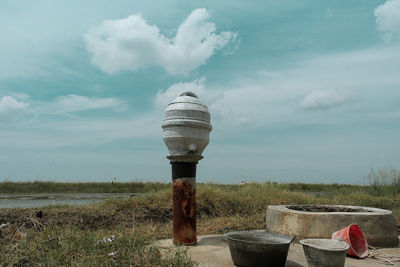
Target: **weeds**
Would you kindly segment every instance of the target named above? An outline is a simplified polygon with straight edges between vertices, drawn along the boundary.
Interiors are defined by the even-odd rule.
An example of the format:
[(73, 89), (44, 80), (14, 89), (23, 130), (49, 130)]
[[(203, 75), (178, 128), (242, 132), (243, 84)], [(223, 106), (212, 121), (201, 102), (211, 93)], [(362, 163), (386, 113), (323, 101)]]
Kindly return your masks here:
[[(152, 242), (156, 239), (171, 238), (172, 220), (172, 191), (170, 187), (150, 193), (136, 196), (128, 200), (112, 199), (84, 206), (54, 206), (32, 209), (0, 209), (0, 225), (7, 224), (5, 228), (0, 229), (0, 260), (6, 266), (28, 266), (32, 265), (55, 266), (63, 265), (70, 266), (102, 265), (111, 266), (117, 265), (128, 266), (189, 266), (194, 264), (184, 252), (162, 251)], [(261, 229), (265, 229), (265, 218), (267, 206), (281, 204), (338, 204), (376, 207), (392, 210), (400, 224), (400, 193), (394, 190), (383, 190), (377, 194), (371, 195), (372, 186), (363, 186), (323, 185), (283, 185), (271, 183), (263, 184), (228, 185), (214, 184), (198, 184), (196, 188), (197, 192), (197, 230), (199, 235), (223, 233), (227, 231)], [(115, 235), (115, 241), (109, 244), (102, 242), (103, 238)]]
[[(113, 232), (104, 230), (100, 231), (81, 230), (70, 226), (69, 227), (57, 226), (52, 225), (39, 233), (33, 229), (28, 230), (25, 238), (18, 240), (14, 238), (4, 242), (0, 248), (0, 261), (5, 266), (35, 266), (39, 265), (44, 266), (191, 266), (193, 263), (184, 250), (176, 251), (161, 250), (156, 246), (151, 238), (139, 233), (122, 229)], [(116, 232), (117, 234), (111, 242), (104, 238)]]
[(387, 194), (400, 194), (400, 171), (394, 168), (388, 169), (389, 168), (384, 168), (376, 171), (372, 168), (367, 177), (371, 189), (371, 193), (374, 195), (381, 196)]
[(0, 193), (71, 193), (145, 193), (158, 191), (162, 189), (171, 188), (172, 184), (160, 183), (149, 183), (151, 182), (144, 183), (140, 182), (124, 183), (119, 183), (115, 182), (109, 183), (70, 183), (48, 182), (41, 181), (27, 182), (16, 182), (4, 181), (0, 183)]

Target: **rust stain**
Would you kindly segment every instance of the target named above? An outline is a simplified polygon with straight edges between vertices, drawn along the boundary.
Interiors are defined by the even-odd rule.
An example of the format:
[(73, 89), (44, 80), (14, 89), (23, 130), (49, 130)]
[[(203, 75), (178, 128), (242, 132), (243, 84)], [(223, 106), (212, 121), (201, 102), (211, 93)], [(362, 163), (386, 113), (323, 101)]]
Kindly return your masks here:
[(180, 244), (184, 245), (195, 244), (197, 240), (196, 235), (196, 212), (195, 189), (195, 185), (191, 183), (192, 179), (194, 184), (194, 178), (187, 178), (189, 179), (174, 179), (173, 182), (173, 239), (175, 244)]

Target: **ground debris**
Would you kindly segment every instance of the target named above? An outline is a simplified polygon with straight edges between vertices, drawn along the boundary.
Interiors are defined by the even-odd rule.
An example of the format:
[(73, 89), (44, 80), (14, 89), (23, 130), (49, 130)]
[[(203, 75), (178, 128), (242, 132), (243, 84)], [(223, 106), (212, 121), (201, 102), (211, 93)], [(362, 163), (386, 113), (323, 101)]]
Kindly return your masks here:
[(15, 238), (18, 240), (21, 240), (27, 237), (27, 234), (23, 232), (19, 231), (18, 230), (15, 234)]
[(374, 247), (370, 246), (369, 247), (369, 253), (368, 257), (371, 258), (378, 260), (380, 263), (388, 265), (393, 265), (397, 262), (400, 262), (400, 255), (391, 255), (384, 252)]
[(104, 236), (103, 241), (105, 243), (110, 243), (114, 241), (115, 237), (113, 234), (112, 236), (109, 236), (111, 237), (106, 239)]
[(43, 218), (43, 211), (41, 210), (37, 212), (36, 212), (35, 216), (38, 218)]
[(117, 253), (116, 252), (112, 252), (108, 254), (108, 257), (112, 257), (116, 256)]

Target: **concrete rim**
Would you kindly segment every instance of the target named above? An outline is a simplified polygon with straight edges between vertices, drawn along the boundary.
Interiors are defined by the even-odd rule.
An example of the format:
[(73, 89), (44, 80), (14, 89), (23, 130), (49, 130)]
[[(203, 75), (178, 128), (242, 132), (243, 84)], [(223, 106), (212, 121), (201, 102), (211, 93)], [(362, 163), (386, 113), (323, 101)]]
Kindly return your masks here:
[[(299, 241), (300, 244), (304, 246), (308, 246), (319, 250), (328, 251), (346, 251), (351, 247), (346, 242), (341, 240), (325, 239), (303, 239)], [(342, 247), (336, 247), (328, 248), (316, 245), (317, 244), (310, 243), (313, 241), (319, 241), (317, 240), (321, 240), (333, 243), (339, 243), (343, 245)]]
[[(292, 213), (305, 214), (326, 215), (348, 214), (372, 215), (387, 214), (393, 214), (393, 212), (391, 211), (378, 208), (360, 206), (340, 205), (312, 205), (311, 206), (330, 207), (350, 208), (355, 209), (361, 209), (366, 211), (364, 212), (321, 212), (305, 211), (301, 211), (293, 209), (288, 208), (288, 206), (293, 206), (291, 205), (272, 205), (267, 207), (275, 210), (291, 212)], [(297, 206), (309, 206), (311, 205), (296, 205)]]
[[(261, 245), (268, 244), (290, 244), (293, 240), (296, 237), (290, 237), (285, 235), (279, 234), (270, 233), (262, 231), (237, 231), (233, 232), (225, 233), (224, 236), (226, 239), (244, 243)], [(231, 236), (238, 235), (242, 235), (242, 234), (246, 235), (251, 234), (253, 234), (259, 238), (259, 241), (253, 241), (247, 240), (244, 238), (236, 238)], [(273, 242), (267, 238), (271, 235), (286, 241), (282, 241), (278, 242), (277, 241)]]

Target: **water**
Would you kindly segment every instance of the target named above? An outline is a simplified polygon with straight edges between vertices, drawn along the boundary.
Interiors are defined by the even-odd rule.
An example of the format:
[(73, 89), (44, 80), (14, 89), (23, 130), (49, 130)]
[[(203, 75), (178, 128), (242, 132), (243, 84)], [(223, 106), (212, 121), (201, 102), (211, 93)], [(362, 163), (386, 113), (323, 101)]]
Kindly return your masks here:
[(52, 205), (83, 205), (102, 201), (109, 198), (122, 199), (129, 199), (132, 194), (124, 193), (89, 193), (83, 194), (79, 193), (77, 194), (0, 194), (0, 208), (31, 208), (47, 206)]

